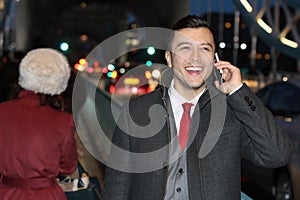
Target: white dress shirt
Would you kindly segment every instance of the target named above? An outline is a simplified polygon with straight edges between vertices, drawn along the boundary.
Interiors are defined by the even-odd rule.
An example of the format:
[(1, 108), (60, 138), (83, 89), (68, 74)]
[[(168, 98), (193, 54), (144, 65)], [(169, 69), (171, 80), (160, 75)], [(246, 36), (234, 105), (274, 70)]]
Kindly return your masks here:
[[(191, 100), (187, 100), (182, 96), (178, 93), (174, 87), (174, 78), (171, 83), (170, 89), (168, 91), (173, 112), (173, 115), (175, 119), (176, 127), (177, 131), (177, 135), (179, 135), (179, 132), (180, 122), (183, 112), (184, 112), (182, 104), (185, 103), (191, 103), (194, 105), (191, 107), (190, 114), (191, 117), (195, 109), (195, 107), (199, 99), (203, 94), (206, 90), (206, 88), (203, 90), (196, 96)], [(234, 89), (229, 95), (231, 95), (242, 87), (242, 83), (241, 85)]]
[(199, 99), (206, 89), (205, 89), (202, 91), (196, 96), (191, 100), (187, 100), (182, 96), (178, 93), (174, 87), (174, 80), (172, 80), (170, 88), (168, 91), (173, 112), (173, 115), (175, 119), (176, 127), (177, 131), (177, 135), (179, 135), (179, 130), (180, 122), (183, 112), (184, 112), (182, 104), (185, 103), (191, 103), (194, 105), (191, 107), (190, 114), (191, 117), (195, 109), (195, 107)]

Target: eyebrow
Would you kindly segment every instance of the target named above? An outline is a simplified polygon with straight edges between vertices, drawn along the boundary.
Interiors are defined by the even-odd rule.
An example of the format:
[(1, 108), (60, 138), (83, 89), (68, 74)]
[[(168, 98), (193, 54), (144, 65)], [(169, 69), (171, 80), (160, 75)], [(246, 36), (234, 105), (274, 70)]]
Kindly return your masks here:
[[(181, 42), (177, 44), (176, 47), (180, 47), (179, 46), (188, 44), (189, 45), (194, 44), (191, 42)], [(211, 47), (212, 49), (213, 47), (213, 45), (211, 43), (207, 42), (208, 43), (204, 42), (199, 44), (202, 46), (203, 46), (207, 45)]]
[(199, 45), (203, 46), (207, 45), (211, 47), (212, 49), (213, 47), (213, 45), (212, 44), (207, 42), (208, 43), (202, 43)]

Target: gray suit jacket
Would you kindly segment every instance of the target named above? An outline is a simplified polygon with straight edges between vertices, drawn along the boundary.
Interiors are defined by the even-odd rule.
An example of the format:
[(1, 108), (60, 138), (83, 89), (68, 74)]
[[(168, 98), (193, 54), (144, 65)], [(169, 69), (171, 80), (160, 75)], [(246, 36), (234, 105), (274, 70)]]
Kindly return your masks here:
[[(193, 115), (188, 144), (187, 155), (187, 165), (189, 196), (191, 200), (241, 199), (240, 173), (240, 164), (241, 158), (247, 159), (256, 165), (271, 168), (283, 166), (288, 162), (292, 153), (292, 143), (288, 137), (274, 122), (272, 114), (265, 108), (263, 104), (247, 86), (243, 85), (240, 89), (230, 96), (226, 96), (218, 92), (215, 88), (209, 88), (200, 99)], [(111, 161), (106, 171), (103, 195), (104, 200), (164, 200), (169, 163), (176, 160), (176, 156), (170, 155), (167, 147), (172, 141), (168, 119), (168, 98), (166, 88), (162, 88), (150, 93), (133, 99), (124, 108), (113, 136), (113, 144), (128, 152), (135, 152), (130, 154), (121, 154), (118, 148), (111, 148)], [(153, 126), (148, 126), (157, 118), (158, 123)], [(156, 110), (152, 105), (159, 105)], [(154, 130), (155, 134), (146, 130)], [(138, 134), (145, 137), (138, 137)]]

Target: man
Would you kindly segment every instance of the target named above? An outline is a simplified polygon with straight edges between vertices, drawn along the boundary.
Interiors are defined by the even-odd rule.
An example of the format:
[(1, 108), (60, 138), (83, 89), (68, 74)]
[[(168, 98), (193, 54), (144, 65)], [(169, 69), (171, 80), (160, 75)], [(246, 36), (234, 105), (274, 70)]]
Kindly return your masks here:
[[(170, 85), (164, 81), (161, 87), (153, 92), (131, 100), (121, 113), (119, 122), (115, 130), (113, 140), (114, 145), (111, 151), (111, 165), (107, 168), (103, 194), (103, 200), (137, 200), (176, 199), (180, 200), (219, 199), (241, 199), (240, 170), (240, 162), (242, 157), (259, 166), (270, 167), (277, 167), (285, 165), (291, 156), (292, 144), (287, 135), (275, 125), (271, 113), (265, 108), (263, 104), (242, 81), (240, 70), (228, 62), (220, 61), (214, 63), (215, 45), (213, 34), (206, 21), (196, 16), (186, 16), (175, 23), (172, 29), (175, 31), (170, 42), (170, 48), (165, 54), (166, 61), (173, 73)], [(119, 148), (132, 153), (130, 154), (120, 154)], [(222, 82), (217, 75), (218, 70), (222, 70)], [(141, 127), (147, 127), (144, 131)], [(151, 157), (150, 153), (156, 156)], [(159, 111), (158, 107), (163, 109)], [(141, 154), (145, 156), (138, 157)], [(154, 130), (155, 134), (150, 131)], [(153, 122), (157, 118), (157, 122)]]

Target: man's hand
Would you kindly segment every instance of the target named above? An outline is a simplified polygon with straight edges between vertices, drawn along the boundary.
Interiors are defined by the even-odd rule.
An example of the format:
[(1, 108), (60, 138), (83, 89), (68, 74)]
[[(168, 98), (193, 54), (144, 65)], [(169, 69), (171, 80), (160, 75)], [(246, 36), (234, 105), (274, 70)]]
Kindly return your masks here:
[(223, 70), (222, 77), (224, 81), (220, 86), (219, 81), (216, 81), (215, 83), (217, 88), (222, 92), (226, 94), (230, 94), (233, 90), (239, 87), (242, 83), (242, 79), (240, 69), (234, 66), (230, 63), (225, 61), (219, 61), (215, 63), (215, 67), (219, 70), (221, 69)]

